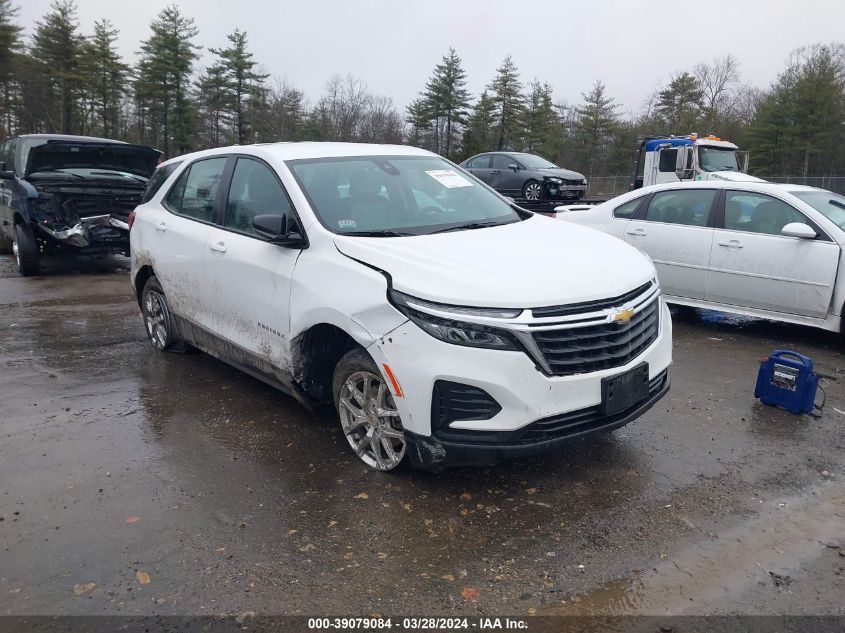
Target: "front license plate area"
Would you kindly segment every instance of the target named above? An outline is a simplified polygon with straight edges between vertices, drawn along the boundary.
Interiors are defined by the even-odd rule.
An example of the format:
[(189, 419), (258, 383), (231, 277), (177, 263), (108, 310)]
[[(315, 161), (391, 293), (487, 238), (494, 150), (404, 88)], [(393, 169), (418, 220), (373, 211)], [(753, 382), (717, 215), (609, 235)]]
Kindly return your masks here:
[(649, 367), (647, 363), (643, 363), (626, 372), (615, 376), (603, 378), (601, 384), (601, 393), (602, 399), (600, 407), (602, 415), (609, 416), (616, 414), (629, 408), (648, 397), (649, 391)]

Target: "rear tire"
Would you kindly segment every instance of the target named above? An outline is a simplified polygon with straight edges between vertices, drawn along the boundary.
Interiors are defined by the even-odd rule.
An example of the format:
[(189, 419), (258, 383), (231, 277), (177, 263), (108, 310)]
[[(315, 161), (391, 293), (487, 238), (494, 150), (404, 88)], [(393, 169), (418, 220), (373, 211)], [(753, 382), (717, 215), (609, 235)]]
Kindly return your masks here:
[(180, 342), (172, 312), (162, 287), (155, 276), (151, 276), (145, 283), (141, 299), (141, 310), (146, 333), (153, 347), (160, 351), (164, 351)]
[(392, 471), (403, 461), (406, 451), (404, 430), (389, 387), (375, 363), (365, 350), (357, 348), (346, 353), (340, 360), (335, 368), (332, 383), (332, 394), (344, 435), (357, 456), (372, 469), (383, 471)]
[(12, 245), (12, 249), (15, 256), (19, 273), (23, 276), (34, 276), (38, 274), (39, 270), (40, 248), (39, 244), (33, 233), (31, 228), (25, 224), (16, 224), (14, 228), (15, 232), (15, 240)]

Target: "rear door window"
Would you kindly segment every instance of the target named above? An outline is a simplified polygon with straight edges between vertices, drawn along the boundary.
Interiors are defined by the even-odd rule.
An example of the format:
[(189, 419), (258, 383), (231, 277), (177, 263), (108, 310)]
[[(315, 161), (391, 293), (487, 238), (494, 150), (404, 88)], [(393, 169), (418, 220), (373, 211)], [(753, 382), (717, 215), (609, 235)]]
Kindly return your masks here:
[(644, 197), (640, 196), (617, 207), (613, 211), (614, 218), (627, 219), (632, 219), (636, 213)]
[(488, 155), (473, 158), (467, 165), (467, 167), (472, 169), (485, 168), (489, 168), (490, 162), (490, 156)]
[(219, 185), (226, 162), (228, 157), (215, 158), (196, 161), (182, 174), (165, 199), (166, 206), (175, 213), (206, 222), (212, 222), (214, 205)]
[(141, 200), (141, 204), (148, 202), (160, 189), (169, 177), (182, 162), (177, 162), (157, 167), (148, 182)]
[(709, 218), (717, 190), (675, 190), (659, 192), (653, 196), (646, 211), (645, 221), (703, 227), (708, 225)]

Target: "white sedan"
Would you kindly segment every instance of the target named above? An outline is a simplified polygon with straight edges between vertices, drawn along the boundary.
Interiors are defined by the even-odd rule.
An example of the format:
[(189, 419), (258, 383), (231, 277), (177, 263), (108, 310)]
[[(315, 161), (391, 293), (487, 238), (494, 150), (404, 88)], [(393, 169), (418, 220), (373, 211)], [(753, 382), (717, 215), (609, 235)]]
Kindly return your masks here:
[(845, 197), (825, 190), (804, 186), (754, 182), (708, 181), (659, 185), (636, 190), (590, 208), (559, 208), (557, 218), (608, 232), (639, 248), (652, 258), (667, 302), (813, 326), (842, 333), (845, 310), (845, 217)]

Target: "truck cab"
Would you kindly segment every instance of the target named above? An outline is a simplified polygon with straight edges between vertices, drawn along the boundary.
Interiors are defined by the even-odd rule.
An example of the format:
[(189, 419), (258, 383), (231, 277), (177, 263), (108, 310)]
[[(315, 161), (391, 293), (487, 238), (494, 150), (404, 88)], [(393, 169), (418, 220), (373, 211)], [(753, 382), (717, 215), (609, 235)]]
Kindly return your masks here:
[(681, 137), (640, 137), (636, 142), (630, 186), (631, 191), (649, 185), (692, 180), (729, 180), (758, 181), (761, 180), (747, 174), (747, 153), (741, 152), (735, 144), (711, 135), (700, 138), (694, 134)]

